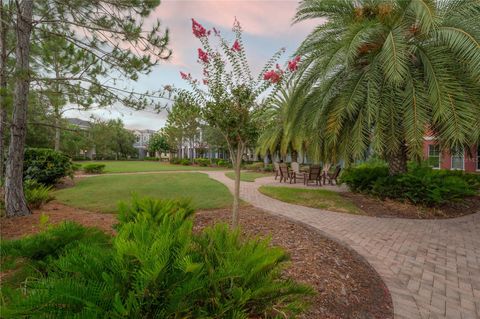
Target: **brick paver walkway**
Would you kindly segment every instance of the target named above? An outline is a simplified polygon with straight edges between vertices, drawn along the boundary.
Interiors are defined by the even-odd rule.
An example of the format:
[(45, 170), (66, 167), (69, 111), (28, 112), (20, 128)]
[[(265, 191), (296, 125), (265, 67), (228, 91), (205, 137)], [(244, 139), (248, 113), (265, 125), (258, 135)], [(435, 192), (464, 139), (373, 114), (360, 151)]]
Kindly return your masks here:
[[(273, 177), (259, 178), (255, 183), (241, 183), (241, 198), (254, 206), (265, 210), (312, 226), (331, 238), (345, 243), (365, 258), (380, 274), (391, 292), (394, 306), (395, 318), (413, 319), (418, 318), (480, 318), (480, 212), (460, 218), (445, 220), (414, 220), (394, 218), (378, 218), (337, 213), (285, 203), (263, 195), (257, 190), (260, 185), (272, 183)], [(210, 171), (205, 173), (224, 184), (232, 191), (234, 182), (225, 176), (223, 172)]]

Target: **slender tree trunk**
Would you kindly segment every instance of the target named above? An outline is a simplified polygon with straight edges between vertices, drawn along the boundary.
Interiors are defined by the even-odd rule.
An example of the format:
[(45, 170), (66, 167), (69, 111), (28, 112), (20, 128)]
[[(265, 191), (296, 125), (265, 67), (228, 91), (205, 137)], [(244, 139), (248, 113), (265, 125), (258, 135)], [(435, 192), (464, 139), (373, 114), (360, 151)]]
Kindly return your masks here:
[(235, 151), (232, 147), (230, 150), (231, 157), (235, 175), (234, 186), (233, 202), (232, 213), (232, 227), (237, 229), (239, 222), (239, 209), (240, 199), (241, 165), (241, 161), (244, 148), (242, 143), (239, 143)]
[(0, 185), (4, 185), (3, 184), (5, 173), (4, 163), (5, 155), (5, 129), (7, 121), (7, 107), (6, 103), (7, 85), (6, 63), (7, 61), (7, 50), (6, 46), (7, 30), (6, 16), (4, 8), (3, 0), (0, 0)]
[(405, 144), (402, 144), (402, 145), (396, 153), (389, 156), (387, 158), (389, 169), (389, 173), (391, 176), (406, 173), (407, 171), (407, 161), (408, 159), (407, 148)]
[(23, 0), (17, 9), (17, 18), (16, 33), (17, 37), (16, 58), (16, 67), (17, 77), (15, 85), (13, 114), (13, 118), (10, 130), (11, 136), (7, 164), (5, 188), (5, 195), (6, 213), (7, 217), (19, 216), (31, 214), (26, 202), (23, 189), (23, 167), (26, 130), (28, 99), (30, 80), (29, 58), (30, 54), (30, 40), (32, 25), (32, 18), (33, 0)]
[(60, 127), (60, 116), (56, 111), (55, 116), (55, 132), (54, 147), (55, 151), (60, 151), (60, 136), (61, 132)]

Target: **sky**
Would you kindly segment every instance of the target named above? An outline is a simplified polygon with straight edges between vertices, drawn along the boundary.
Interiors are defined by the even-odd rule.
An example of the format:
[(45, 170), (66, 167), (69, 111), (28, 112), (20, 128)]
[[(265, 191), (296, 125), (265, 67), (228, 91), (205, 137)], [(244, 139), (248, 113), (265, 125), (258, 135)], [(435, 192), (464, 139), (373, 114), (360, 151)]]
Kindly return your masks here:
[[(201, 70), (197, 60), (197, 50), (200, 46), (200, 42), (193, 36), (191, 28), (192, 24), (191, 19), (194, 18), (208, 29), (214, 28), (221, 30), (221, 34), (228, 39), (234, 38), (231, 30), (235, 17), (240, 23), (243, 30), (243, 39), (249, 63), (254, 74), (258, 74), (266, 61), (280, 48), (286, 48), (286, 52), (280, 62), (287, 61), (307, 34), (321, 21), (310, 21), (292, 25), (292, 20), (298, 5), (298, 0), (162, 0), (161, 4), (149, 17), (147, 23), (160, 18), (163, 28), (168, 28), (170, 35), (170, 41), (169, 48), (173, 50), (170, 60), (161, 63), (153, 68), (152, 72), (141, 77), (138, 82), (131, 85), (138, 91), (155, 90), (167, 85), (173, 85), (177, 87), (185, 87), (185, 82), (180, 78), (179, 71), (191, 73), (193, 77), (200, 78)], [(121, 118), (128, 129), (150, 129), (157, 130), (164, 126), (167, 114), (166, 110), (159, 113), (152, 110), (136, 111), (117, 105), (105, 109), (86, 112), (76, 111), (69, 111), (65, 116), (87, 119), (92, 115), (104, 119)]]

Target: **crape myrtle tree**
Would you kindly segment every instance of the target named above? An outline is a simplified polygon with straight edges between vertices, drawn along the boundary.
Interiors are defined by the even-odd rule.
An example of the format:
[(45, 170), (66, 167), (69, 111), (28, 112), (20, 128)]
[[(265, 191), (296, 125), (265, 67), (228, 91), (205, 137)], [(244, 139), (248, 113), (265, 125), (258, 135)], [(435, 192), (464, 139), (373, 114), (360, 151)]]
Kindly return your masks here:
[[(170, 129), (171, 134), (175, 132), (178, 140), (179, 149), (183, 148), (184, 144), (187, 143), (192, 150), (194, 149), (196, 136), (197, 137), (200, 126), (201, 116), (201, 112), (200, 105), (193, 100), (185, 96), (185, 98), (181, 95), (176, 97), (174, 102), (171, 108), (168, 112), (167, 122), (167, 126), (171, 126), (175, 127), (175, 131)], [(186, 157), (193, 159), (194, 158), (194, 154), (189, 152)]]
[[(208, 31), (192, 18), (192, 29), (194, 36), (200, 40), (201, 46), (198, 50), (198, 61), (203, 69), (203, 80), (194, 79), (190, 74), (181, 72), (181, 77), (189, 83), (191, 90), (177, 90), (178, 98), (188, 100), (201, 107), (203, 120), (222, 134), (227, 144), (235, 174), (234, 196), (232, 218), (232, 226), (236, 227), (238, 223), (240, 180), (240, 172), (242, 157), (248, 144), (256, 140), (258, 123), (258, 114), (263, 110), (262, 104), (257, 101), (262, 94), (267, 94), (266, 100), (297, 68), (298, 59), (296, 58), (288, 63), (288, 67), (283, 69), (276, 63), (283, 53), (284, 49), (279, 50), (266, 64), (262, 72), (255, 79), (252, 75), (247, 59), (242, 38), (242, 30), (239, 22), (235, 20), (232, 31), (234, 35), (233, 43), (221, 36), (219, 31), (215, 29)], [(212, 45), (212, 38), (217, 42), (218, 46)], [(268, 93), (268, 89), (273, 85), (274, 89)]]
[(422, 156), (423, 139), (427, 130), (431, 130), (442, 148), (448, 150), (464, 146), (470, 146), (479, 141), (480, 127), (480, 2), (476, 0), (347, 0), (339, 1), (317, 0), (305, 0), (300, 3), (295, 18), (296, 22), (318, 18), (326, 18), (326, 22), (316, 27), (306, 38), (298, 50), (303, 59), (300, 71), (299, 97), (303, 99), (305, 90), (309, 92), (303, 103), (293, 103), (287, 118), (300, 127), (296, 129), (309, 128), (313, 140), (317, 138), (320, 157), (325, 160), (332, 156), (348, 160), (361, 159), (370, 147), (388, 162), (391, 175), (407, 171), (407, 159), (420, 160)]
[[(14, 76), (15, 85), (13, 103), (13, 116), (10, 128), (10, 141), (6, 173), (5, 192), (6, 216), (16, 216), (30, 214), (23, 193), (23, 157), (25, 142), (29, 90), (31, 85), (40, 90), (47, 87), (48, 94), (56, 93), (57, 85), (67, 96), (58, 100), (58, 105), (63, 105), (66, 100), (82, 106), (104, 106), (120, 103), (125, 106), (140, 109), (158, 102), (159, 92), (137, 92), (122, 84), (121, 80), (137, 80), (140, 74), (148, 73), (155, 64), (169, 57), (170, 52), (167, 48), (168, 33), (162, 32), (158, 21), (144, 25), (145, 19), (159, 5), (160, 1), (150, 0), (95, 1), (80, 0), (76, 1), (64, 0), (21, 0), (13, 2), (14, 9), (8, 20), (16, 36), (15, 51), (16, 62)], [(31, 46), (44, 41), (58, 41), (51, 43), (52, 47), (61, 50), (70, 50), (78, 59), (76, 65), (65, 67), (68, 72), (56, 74), (48, 67), (41, 72), (32, 66), (41, 66), (43, 57), (35, 59), (35, 50), (30, 51)], [(57, 59), (58, 63), (74, 63), (68, 60)]]

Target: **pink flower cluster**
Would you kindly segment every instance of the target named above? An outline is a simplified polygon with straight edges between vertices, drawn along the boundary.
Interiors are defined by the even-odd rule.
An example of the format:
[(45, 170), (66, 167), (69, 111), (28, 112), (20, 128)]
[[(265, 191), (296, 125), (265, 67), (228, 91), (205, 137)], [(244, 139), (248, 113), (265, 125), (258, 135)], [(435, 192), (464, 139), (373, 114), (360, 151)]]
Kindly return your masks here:
[(232, 47), (233, 52), (234, 51), (238, 51), (237, 52), (241, 51), (241, 47), (239, 41), (237, 40), (236, 39)]
[(288, 69), (292, 72), (297, 70), (298, 68), (298, 64), (300, 61), (300, 56), (296, 56), (292, 61), (288, 61)]
[(270, 81), (272, 83), (277, 83), (281, 80), (282, 74), (281, 70), (276, 70), (278, 71), (273, 70), (267, 71), (269, 72), (264, 73), (264, 80)]
[(208, 53), (204, 51), (200, 48), (198, 50), (198, 56), (201, 61), (205, 63), (208, 63), (209, 61)]
[(208, 35), (207, 30), (199, 23), (194, 19), (192, 17), (192, 31), (194, 35), (198, 38), (204, 37)]
[(185, 80), (191, 80), (192, 78), (190, 73), (187, 74), (187, 73), (180, 71), (181, 78)]

